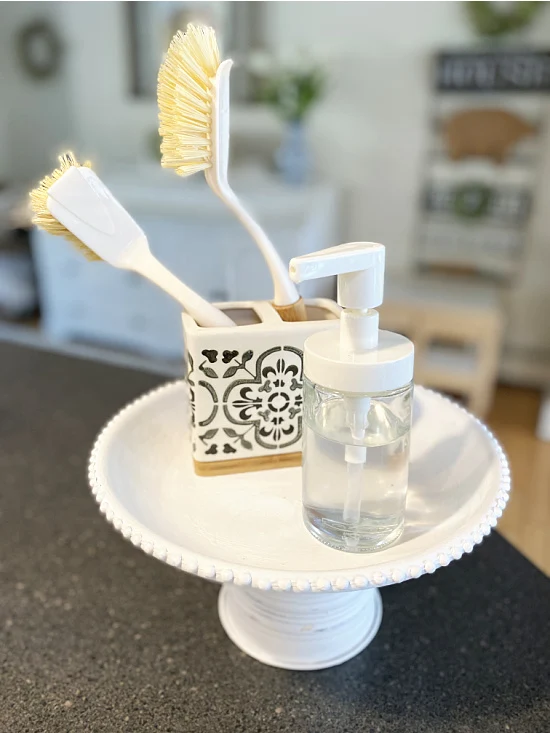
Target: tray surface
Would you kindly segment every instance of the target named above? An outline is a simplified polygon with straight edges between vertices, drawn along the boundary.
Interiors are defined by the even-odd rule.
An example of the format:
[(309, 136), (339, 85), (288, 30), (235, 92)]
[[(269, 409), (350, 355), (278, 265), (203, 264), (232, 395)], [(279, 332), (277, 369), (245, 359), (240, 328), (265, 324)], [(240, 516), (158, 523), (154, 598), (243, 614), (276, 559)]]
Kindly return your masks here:
[(173, 382), (142, 397), (115, 416), (98, 437), (90, 459), (90, 484), (102, 511), (122, 535), (162, 561), (208, 578), (266, 589), (302, 591), (339, 591), (386, 585), (431, 572), (468, 552), (494, 527), (508, 500), (510, 477), (506, 456), (490, 432), (466, 411), (435, 392), (416, 387), (413, 418), (410, 477), (404, 533), (396, 545), (374, 554), (349, 554), (328, 548), (311, 537), (303, 524), (301, 514), (301, 468), (292, 468), (204, 478), (194, 475), (189, 442), (187, 388), (183, 382)]

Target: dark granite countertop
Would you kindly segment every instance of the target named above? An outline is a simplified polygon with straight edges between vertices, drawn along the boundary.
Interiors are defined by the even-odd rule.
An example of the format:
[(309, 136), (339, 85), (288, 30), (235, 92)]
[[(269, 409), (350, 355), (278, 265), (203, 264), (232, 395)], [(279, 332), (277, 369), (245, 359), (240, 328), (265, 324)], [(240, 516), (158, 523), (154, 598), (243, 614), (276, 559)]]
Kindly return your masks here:
[(496, 533), (471, 554), (432, 575), (382, 590), (385, 617), (375, 641), (359, 656), (338, 668), (314, 673), (288, 672), (264, 666), (241, 653), (226, 637), (218, 621), (216, 606), (217, 586), (164, 565), (125, 542), (102, 518), (86, 484), (86, 466), (90, 447), (102, 424), (127, 402), (158, 384), (159, 377), (3, 344), (0, 351), (0, 732), (59, 733), (223, 732), (361, 733), (477, 733), (548, 733), (550, 729), (550, 582)]

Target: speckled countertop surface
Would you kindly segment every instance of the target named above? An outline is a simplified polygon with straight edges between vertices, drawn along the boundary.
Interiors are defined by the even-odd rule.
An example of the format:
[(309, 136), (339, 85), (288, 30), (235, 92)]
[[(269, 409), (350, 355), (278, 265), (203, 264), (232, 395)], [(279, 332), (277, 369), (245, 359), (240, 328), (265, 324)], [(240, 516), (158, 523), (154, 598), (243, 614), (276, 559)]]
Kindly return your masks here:
[(122, 405), (160, 383), (159, 378), (137, 372), (0, 344), (0, 732), (5, 733), (97, 733), (200, 732), (385, 733), (504, 733), (549, 733), (550, 724), (550, 582), (496, 534), (471, 554), (432, 575), (382, 590), (385, 617), (378, 635), (364, 653), (339, 668), (313, 673), (287, 672), (266, 667), (245, 656), (225, 637), (216, 615), (217, 586), (175, 570), (145, 555), (123, 540), (101, 517), (86, 484), (86, 459), (98, 430)]

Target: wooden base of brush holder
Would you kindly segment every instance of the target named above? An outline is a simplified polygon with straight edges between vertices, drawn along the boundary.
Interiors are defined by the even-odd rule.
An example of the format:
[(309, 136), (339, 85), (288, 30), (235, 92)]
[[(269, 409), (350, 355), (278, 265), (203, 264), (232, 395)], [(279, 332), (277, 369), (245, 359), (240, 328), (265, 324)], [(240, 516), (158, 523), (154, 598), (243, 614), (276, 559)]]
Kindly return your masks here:
[(315, 299), (304, 302), (308, 321), (285, 322), (270, 302), (239, 302), (218, 304), (238, 325), (228, 328), (202, 328), (187, 314), (183, 314), (184, 340), (188, 363), (187, 380), (190, 390), (192, 410), (192, 453), (196, 473), (204, 477), (301, 465), (302, 422), (303, 344), (308, 336), (322, 329), (338, 328), (340, 309), (336, 302), (326, 299)]
[(254, 471), (271, 470), (277, 468), (284, 468), (300, 466), (302, 462), (302, 452), (297, 452), (293, 453), (283, 453), (271, 455), (248, 458), (242, 458), (231, 460), (224, 460), (207, 462), (193, 461), (195, 473), (200, 476), (211, 476), (244, 473)]

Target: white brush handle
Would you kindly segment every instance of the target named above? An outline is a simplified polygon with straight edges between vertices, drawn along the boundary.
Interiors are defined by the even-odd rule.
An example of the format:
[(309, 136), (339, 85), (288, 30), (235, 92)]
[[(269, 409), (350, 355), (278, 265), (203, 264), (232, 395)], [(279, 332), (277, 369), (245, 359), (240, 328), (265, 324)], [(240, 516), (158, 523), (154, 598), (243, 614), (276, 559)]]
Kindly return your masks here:
[(177, 278), (173, 273), (154, 257), (150, 250), (140, 250), (140, 257), (135, 257), (128, 263), (129, 268), (151, 281), (179, 302), (182, 306), (195, 320), (201, 327), (228, 327), (236, 325), (227, 315), (207, 301)]
[(275, 247), (262, 228), (245, 209), (229, 185), (227, 176), (229, 151), (229, 76), (232, 64), (231, 59), (220, 63), (214, 83), (212, 119), (212, 166), (204, 172), (209, 186), (227, 206), (242, 224), (256, 243), (266, 262), (272, 277), (274, 288), (274, 305), (279, 306), (288, 306), (297, 303), (300, 299), (299, 293), (290, 278), (287, 269)]
[(227, 186), (220, 189), (218, 195), (238, 219), (256, 243), (263, 256), (272, 277), (274, 289), (273, 302), (280, 307), (293, 304), (299, 300), (299, 294), (295, 286), (289, 278), (287, 269), (273, 244), (257, 221), (249, 214), (231, 188)]

